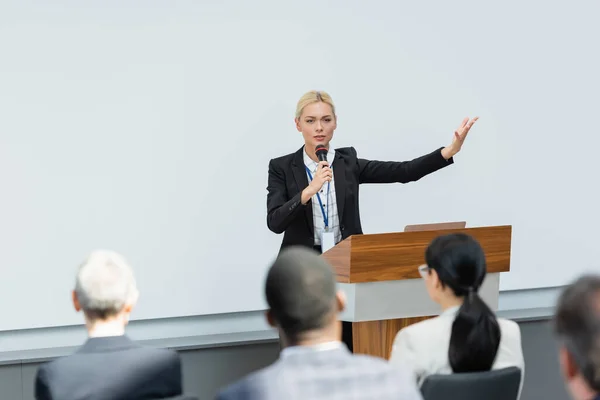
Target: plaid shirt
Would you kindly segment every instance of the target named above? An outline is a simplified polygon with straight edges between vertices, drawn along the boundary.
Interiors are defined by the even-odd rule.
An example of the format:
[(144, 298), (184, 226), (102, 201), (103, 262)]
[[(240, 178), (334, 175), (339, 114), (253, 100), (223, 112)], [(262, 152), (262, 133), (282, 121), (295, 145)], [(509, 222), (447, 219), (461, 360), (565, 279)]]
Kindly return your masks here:
[[(328, 153), (327, 158), (333, 170), (333, 177), (330, 183), (329, 192), (329, 198), (327, 195), (328, 189), (327, 184), (324, 184), (319, 193), (324, 210), (328, 215), (329, 229), (333, 230), (336, 244), (341, 240), (341, 235), (334, 182), (335, 176), (335, 168), (333, 162), (335, 155), (335, 149), (330, 149)], [(321, 245), (320, 236), (325, 227), (323, 213), (317, 195), (315, 195), (311, 198), (314, 229), (314, 245)], [(305, 150), (303, 154), (305, 166), (309, 169), (312, 176), (314, 178), (318, 164), (307, 155)], [(307, 176), (310, 183), (310, 177), (307, 172)]]
[(401, 366), (394, 368), (383, 359), (362, 355), (354, 355), (344, 347), (325, 349), (299, 348), (287, 354), (283, 353), (279, 360), (270, 366), (254, 373), (221, 391), (217, 396), (217, 400), (358, 400), (423, 400), (413, 375), (406, 369)]

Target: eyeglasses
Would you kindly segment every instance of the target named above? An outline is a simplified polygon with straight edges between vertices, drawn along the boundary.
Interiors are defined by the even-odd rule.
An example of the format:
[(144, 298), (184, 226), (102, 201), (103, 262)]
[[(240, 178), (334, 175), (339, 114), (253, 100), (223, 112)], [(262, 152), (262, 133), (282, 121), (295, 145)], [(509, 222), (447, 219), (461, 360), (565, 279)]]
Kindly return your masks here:
[(425, 279), (428, 276), (430, 268), (428, 265), (424, 264), (418, 267), (418, 270), (421, 276), (421, 277)]

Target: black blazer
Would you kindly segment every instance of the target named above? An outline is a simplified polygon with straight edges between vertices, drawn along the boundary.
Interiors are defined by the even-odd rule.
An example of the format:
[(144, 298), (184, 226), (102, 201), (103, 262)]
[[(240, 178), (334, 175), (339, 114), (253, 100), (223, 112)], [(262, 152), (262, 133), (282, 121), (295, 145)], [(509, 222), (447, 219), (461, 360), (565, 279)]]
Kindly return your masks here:
[[(333, 169), (340, 228), (342, 240), (354, 234), (362, 234), (359, 207), (359, 184), (368, 183), (406, 183), (417, 180), (429, 174), (453, 163), (453, 157), (446, 161), (441, 154), (442, 147), (421, 157), (406, 162), (389, 162), (358, 159), (356, 150), (352, 147), (335, 149)], [(314, 248), (314, 227), (311, 201), (304, 205), (301, 204), (301, 192), (308, 184), (303, 155), (304, 147), (294, 153), (270, 160), (268, 173), (267, 218), (267, 227), (276, 234), (284, 233), (281, 249), (294, 244)]]
[(76, 353), (42, 365), (38, 368), (35, 385), (35, 399), (40, 400), (114, 400), (159, 399), (182, 394), (181, 362), (178, 354), (170, 350), (144, 347), (132, 341), (124, 335), (114, 337), (90, 338)]

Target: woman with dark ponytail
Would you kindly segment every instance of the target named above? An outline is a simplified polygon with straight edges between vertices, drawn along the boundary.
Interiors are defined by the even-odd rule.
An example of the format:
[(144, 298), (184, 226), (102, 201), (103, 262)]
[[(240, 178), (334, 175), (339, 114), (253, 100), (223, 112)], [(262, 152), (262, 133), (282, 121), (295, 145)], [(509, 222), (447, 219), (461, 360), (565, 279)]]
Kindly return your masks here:
[(429, 295), (442, 309), (441, 315), (412, 325), (401, 330), (395, 339), (390, 360), (392, 364), (407, 364), (415, 373), (420, 385), (427, 375), (486, 371), (517, 365), (524, 372), (524, 363), (521, 345), (521, 336), (519, 326), (513, 321), (496, 318), (495, 314), (482, 299), (478, 293), (486, 275), (486, 262), (484, 253), (478, 242), (466, 234), (457, 233), (438, 237), (431, 242), (426, 251), (425, 258), (426, 263), (419, 268)]

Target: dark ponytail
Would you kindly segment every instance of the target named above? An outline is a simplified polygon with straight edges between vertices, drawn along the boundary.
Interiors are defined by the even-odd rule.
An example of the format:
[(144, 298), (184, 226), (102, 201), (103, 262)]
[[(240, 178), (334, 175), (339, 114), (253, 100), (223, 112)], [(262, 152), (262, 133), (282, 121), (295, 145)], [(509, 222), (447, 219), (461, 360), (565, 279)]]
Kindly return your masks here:
[(490, 370), (495, 360), (501, 337), (500, 327), (494, 313), (480, 297), (478, 291), (486, 275), (486, 265), (484, 252), (476, 240), (466, 234), (451, 234), (438, 237), (432, 241), (426, 252), (426, 261), (428, 266), (436, 271), (442, 284), (450, 287), (456, 296), (464, 298), (453, 323), (448, 352), (450, 364), (454, 373), (485, 371)]

